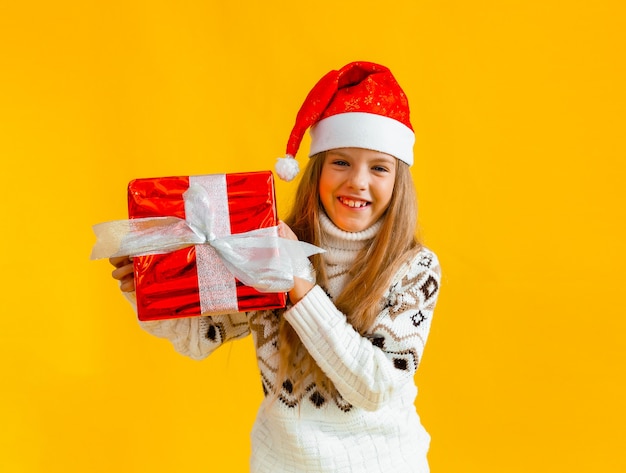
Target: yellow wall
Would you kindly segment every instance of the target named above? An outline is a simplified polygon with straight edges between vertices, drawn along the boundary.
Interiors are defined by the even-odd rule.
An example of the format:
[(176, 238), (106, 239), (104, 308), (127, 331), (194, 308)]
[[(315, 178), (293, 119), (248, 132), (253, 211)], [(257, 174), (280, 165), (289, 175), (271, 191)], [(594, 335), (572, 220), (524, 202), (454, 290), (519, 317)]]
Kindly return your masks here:
[[(430, 457), (433, 473), (626, 472), (623, 425), (626, 421), (623, 335), (626, 330), (624, 226), (625, 129), (624, 10), (620, 1), (495, 0), (318, 2), (194, 1), (32, 1), (4, 2), (0, 9), (0, 153), (3, 165), (3, 307), (0, 328), (0, 472), (246, 471), (250, 429), (261, 394), (250, 340), (235, 343), (200, 364), (176, 355), (168, 344), (142, 332), (111, 278), (108, 262), (89, 262), (93, 223), (125, 217), (125, 187), (130, 178), (268, 169), (282, 152), (299, 103), (322, 73), (358, 58), (389, 65), (409, 95), (417, 135), (415, 173), (425, 242), (439, 253), (445, 275), (440, 301), (421, 371), (418, 409), (433, 439)], [(283, 215), (295, 185), (278, 183), (279, 205)]]

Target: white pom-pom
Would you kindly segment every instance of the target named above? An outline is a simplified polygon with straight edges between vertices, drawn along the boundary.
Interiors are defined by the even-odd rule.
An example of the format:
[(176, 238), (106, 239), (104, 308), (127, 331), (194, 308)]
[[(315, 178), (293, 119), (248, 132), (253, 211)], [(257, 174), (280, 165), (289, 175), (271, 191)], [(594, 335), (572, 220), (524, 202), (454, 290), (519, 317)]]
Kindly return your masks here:
[(284, 157), (278, 158), (275, 167), (277, 173), (280, 178), (285, 181), (291, 181), (298, 175), (299, 171), (299, 167), (298, 163), (294, 157), (288, 154)]

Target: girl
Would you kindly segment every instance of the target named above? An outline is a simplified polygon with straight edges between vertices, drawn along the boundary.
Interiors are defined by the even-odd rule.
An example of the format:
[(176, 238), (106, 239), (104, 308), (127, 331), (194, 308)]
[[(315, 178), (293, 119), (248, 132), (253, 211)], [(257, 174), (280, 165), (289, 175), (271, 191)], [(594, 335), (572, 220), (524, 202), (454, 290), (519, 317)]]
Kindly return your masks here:
[[(251, 472), (307, 472), (428, 472), (427, 454), (430, 439), (413, 407), (417, 391), (413, 377), (421, 359), (439, 290), (440, 272), (436, 255), (416, 241), (416, 200), (409, 167), (413, 162), (413, 136), (406, 97), (388, 69), (375, 63), (357, 62), (326, 74), (311, 91), (298, 114), (287, 148), (287, 156), (277, 163), (278, 176), (289, 181), (298, 171), (295, 156), (306, 129), (311, 128), (311, 157), (299, 185), (294, 208), (278, 231), (283, 238), (300, 239), (324, 248), (327, 252), (311, 257), (317, 284), (296, 277), (287, 309), (178, 319), (141, 323), (144, 330), (170, 340), (178, 352), (200, 360), (228, 341), (253, 335), (265, 398), (259, 410), (252, 433)], [(130, 258), (110, 258), (123, 291), (132, 295), (134, 284)]]

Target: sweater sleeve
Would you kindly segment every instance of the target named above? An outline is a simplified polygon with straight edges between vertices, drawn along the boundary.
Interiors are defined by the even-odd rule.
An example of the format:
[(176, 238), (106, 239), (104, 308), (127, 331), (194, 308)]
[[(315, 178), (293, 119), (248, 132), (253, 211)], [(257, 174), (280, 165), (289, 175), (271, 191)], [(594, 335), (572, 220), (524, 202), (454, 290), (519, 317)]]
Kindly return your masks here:
[(343, 398), (351, 404), (369, 410), (374, 410), (387, 402), (393, 393), (409, 382), (414, 383), (413, 378), (422, 356), (439, 290), (440, 280), (440, 270), (438, 261), (434, 253), (424, 249), (405, 268), (400, 277), (395, 280), (386, 296), (383, 308), (366, 336), (362, 336), (348, 323), (345, 315), (340, 312), (322, 289), (317, 285), (300, 301), (285, 313), (286, 320), (292, 325), (311, 355), (334, 384)]
[[(246, 313), (233, 313), (231, 314), (179, 318), (154, 321), (139, 322), (142, 329), (155, 336), (169, 340), (177, 352), (196, 360), (200, 360), (205, 358), (226, 342), (246, 337), (250, 332)], [(130, 293), (125, 296), (136, 310), (135, 293)]]

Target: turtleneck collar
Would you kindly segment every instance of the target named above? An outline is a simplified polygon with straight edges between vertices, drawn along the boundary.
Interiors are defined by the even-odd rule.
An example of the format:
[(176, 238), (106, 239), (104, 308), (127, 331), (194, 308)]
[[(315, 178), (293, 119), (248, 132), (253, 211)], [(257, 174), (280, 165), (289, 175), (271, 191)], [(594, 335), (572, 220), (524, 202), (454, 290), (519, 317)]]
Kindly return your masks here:
[(327, 276), (327, 285), (326, 289), (332, 298), (336, 298), (343, 289), (348, 281), (349, 275), (349, 271), (358, 256), (363, 249), (372, 242), (382, 224), (380, 220), (368, 228), (360, 232), (347, 232), (337, 227), (324, 212), (320, 212), (320, 224), (322, 233), (321, 238), (322, 247), (327, 251), (322, 254)]
[(359, 232), (348, 232), (343, 230), (336, 226), (326, 214), (323, 210), (320, 214), (320, 222), (322, 233), (322, 244), (327, 247), (345, 250), (354, 250), (358, 251), (371, 242), (379, 230), (382, 224), (381, 219), (368, 228)]

